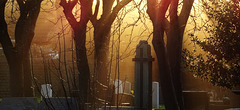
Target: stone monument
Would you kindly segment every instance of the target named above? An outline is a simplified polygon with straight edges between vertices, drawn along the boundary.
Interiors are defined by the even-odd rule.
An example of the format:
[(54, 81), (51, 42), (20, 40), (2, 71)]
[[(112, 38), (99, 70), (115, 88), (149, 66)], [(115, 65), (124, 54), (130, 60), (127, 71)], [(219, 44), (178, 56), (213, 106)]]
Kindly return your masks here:
[(157, 82), (152, 82), (152, 108), (159, 108), (159, 103), (160, 105), (159, 100), (159, 83)]
[(41, 87), (41, 95), (42, 95), (41, 99), (43, 100), (43, 98), (51, 98), (52, 96), (52, 88), (51, 84), (42, 84)]
[(131, 94), (131, 83), (129, 81), (125, 81), (123, 85), (123, 92), (126, 94)]
[(137, 46), (136, 51), (136, 55), (134, 59), (133, 57), (133, 61), (135, 61), (135, 77), (134, 96), (134, 101), (135, 109), (140, 110), (152, 110), (152, 61), (154, 61), (154, 58), (152, 58), (151, 53), (151, 48), (147, 41), (140, 41), (140, 42)]
[(115, 89), (115, 94), (118, 94), (119, 92), (119, 94), (123, 93), (123, 82), (120, 80), (117, 80), (113, 81), (113, 82)]

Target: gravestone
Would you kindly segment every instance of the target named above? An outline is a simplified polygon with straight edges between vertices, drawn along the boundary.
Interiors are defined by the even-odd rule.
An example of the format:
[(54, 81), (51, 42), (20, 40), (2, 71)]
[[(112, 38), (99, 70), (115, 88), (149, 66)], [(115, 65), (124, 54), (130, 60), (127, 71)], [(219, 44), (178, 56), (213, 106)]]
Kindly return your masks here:
[(0, 110), (36, 110), (38, 105), (37, 99), (32, 97), (23, 97), (25, 98), (18, 97), (14, 97), (12, 98), (3, 98), (0, 104)]
[(131, 94), (131, 83), (127, 81), (125, 81), (123, 85), (123, 92), (126, 94)]
[(52, 89), (51, 84), (42, 84), (41, 87), (41, 95), (42, 95), (41, 99), (45, 98), (49, 98), (52, 97)]
[(115, 90), (115, 94), (117, 94), (120, 93), (118, 94), (123, 93), (123, 84), (121, 80), (116, 80), (112, 83), (114, 83)]
[(159, 108), (159, 83), (157, 82), (152, 82), (152, 108)]
[(147, 41), (140, 41), (140, 42), (137, 46), (136, 51), (136, 55), (134, 59), (133, 57), (133, 61), (135, 61), (135, 77), (134, 96), (135, 94), (134, 101), (135, 109), (142, 110), (151, 110), (152, 108), (152, 61), (154, 61), (154, 58), (152, 58), (151, 53), (151, 48)]

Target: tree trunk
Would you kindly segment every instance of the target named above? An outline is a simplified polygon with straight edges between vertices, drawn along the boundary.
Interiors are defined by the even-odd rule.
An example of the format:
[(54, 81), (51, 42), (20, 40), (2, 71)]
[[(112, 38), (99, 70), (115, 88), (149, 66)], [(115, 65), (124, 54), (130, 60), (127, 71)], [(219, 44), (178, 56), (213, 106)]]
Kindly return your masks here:
[(179, 110), (179, 108), (177, 98), (175, 92), (174, 83), (172, 77), (170, 65), (168, 60), (167, 51), (163, 38), (164, 34), (164, 30), (162, 26), (162, 24), (154, 24), (153, 29), (154, 27), (153, 34), (153, 38), (152, 43), (154, 47), (155, 52), (157, 57), (158, 64), (160, 77), (160, 84), (162, 88), (164, 102), (166, 109), (167, 110)]
[(30, 66), (29, 57), (18, 57), (18, 54), (17, 54), (10, 60), (8, 60), (9, 69), (10, 73), (10, 93), (12, 97), (31, 97), (33, 96), (33, 92), (31, 86), (32, 88), (32, 79)]
[(96, 70), (99, 82), (100, 82), (105, 85), (107, 85), (107, 78), (108, 68), (107, 70), (108, 64), (107, 66), (108, 60), (109, 47), (110, 37), (110, 29), (107, 29), (107, 31), (100, 31), (100, 32), (97, 30), (102, 30), (98, 28), (97, 28), (94, 30), (98, 32), (95, 32), (94, 34), (94, 38), (100, 38), (102, 39), (95, 40), (95, 54), (96, 66)]
[[(10, 95), (13, 97), (22, 97), (23, 95), (23, 73), (22, 62), (20, 58), (16, 58), (18, 57), (11, 55), (13, 56), (10, 61), (9, 59), (8, 62), (10, 74), (9, 77), (10, 75)], [(9, 57), (8, 55), (7, 57)]]
[(40, 10), (40, 8), (42, 0), (38, 0), (32, 1), (33, 0), (17, 1), (20, 11), (20, 16), (15, 27), (15, 48), (13, 45), (9, 36), (7, 26), (5, 19), (5, 7), (7, 0), (2, 0), (0, 3), (1, 8), (0, 9), (0, 43), (2, 44), (3, 50), (8, 62), (10, 73), (10, 93), (12, 97), (32, 96), (33, 92), (32, 93), (31, 82), (31, 73), (29, 56), (29, 52), (31, 43), (34, 36), (34, 31), (36, 23)]
[(84, 110), (84, 104), (89, 101), (88, 99), (90, 91), (89, 87), (90, 79), (90, 72), (88, 62), (86, 50), (85, 44), (86, 42), (86, 24), (82, 24), (84, 25), (80, 25), (78, 28), (74, 29), (74, 38), (76, 50), (77, 64), (77, 66), (79, 74), (79, 88), (80, 92), (79, 96), (80, 100), (79, 99), (80, 103), (79, 109), (81, 110)]
[(32, 82), (32, 77), (30, 61), (29, 51), (26, 51), (25, 54), (26, 54), (24, 58), (22, 59), (24, 59), (22, 63), (23, 65), (24, 79), (24, 97), (33, 97), (33, 93)]
[[(107, 88), (108, 82), (108, 58), (109, 50), (110, 34), (111, 26), (109, 26), (103, 25), (105, 26), (95, 27), (94, 29), (94, 33), (95, 51), (95, 63), (97, 82), (97, 91), (99, 91), (100, 92), (96, 93), (96, 97), (106, 101), (108, 101), (107, 95), (107, 91), (108, 87)], [(102, 103), (104, 103), (103, 101)]]
[(180, 109), (181, 110), (185, 109), (184, 108), (183, 96), (182, 91), (183, 91), (182, 86), (182, 77), (181, 66), (181, 62), (182, 44), (183, 36), (180, 30), (178, 23), (178, 19), (175, 19), (177, 20), (171, 22), (170, 27), (170, 29), (167, 35), (167, 50), (169, 58), (171, 73), (172, 73), (172, 77), (173, 83), (175, 90), (178, 102)]

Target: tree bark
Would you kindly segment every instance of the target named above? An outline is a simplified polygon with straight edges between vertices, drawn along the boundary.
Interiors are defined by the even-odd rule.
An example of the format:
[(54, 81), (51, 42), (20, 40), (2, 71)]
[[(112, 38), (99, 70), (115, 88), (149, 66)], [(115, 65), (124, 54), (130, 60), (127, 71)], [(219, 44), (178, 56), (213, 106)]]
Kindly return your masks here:
[(102, 100), (98, 100), (98, 104), (103, 103), (105, 103), (101, 101), (105, 100), (106, 102), (110, 100), (106, 97), (107, 95), (107, 90), (109, 89), (111, 89), (107, 87), (109, 81), (108, 76), (108, 64), (109, 60), (108, 58), (109, 52), (110, 34), (111, 26), (107, 26), (105, 25), (103, 26), (96, 27), (94, 28), (94, 32), (95, 50), (95, 64), (97, 80), (96, 85), (97, 83), (96, 87), (98, 92), (96, 93), (96, 97)]
[(154, 24), (153, 38), (152, 42), (154, 49), (156, 53), (158, 63), (160, 79), (160, 84), (162, 88), (164, 102), (166, 109), (167, 110), (178, 110), (180, 109), (178, 103), (177, 98), (175, 92), (174, 83), (172, 77), (170, 65), (168, 59), (167, 50), (165, 46), (164, 39), (163, 41), (164, 34), (163, 27), (160, 25), (162, 24)]
[(16, 57), (12, 57), (11, 59), (13, 60), (8, 60), (9, 69), (10, 75), (9, 74), (10, 78), (10, 95), (13, 97), (22, 97), (23, 95), (23, 79), (24, 81), (23, 76), (23, 70), (22, 65), (23, 67), (22, 63), (21, 59), (20, 59)]
[(20, 12), (20, 16), (17, 22), (15, 29), (15, 46), (13, 46), (13, 44), (9, 36), (7, 28), (7, 25), (4, 17), (5, 15), (4, 10), (5, 12), (5, 7), (7, 0), (3, 0), (3, 3), (1, 0), (0, 5), (1, 5), (0, 12), (0, 21), (2, 25), (0, 27), (0, 43), (2, 44), (3, 50), (8, 62), (10, 74), (10, 93), (12, 97), (32, 96), (33, 94), (31, 86), (31, 74), (29, 58), (29, 52), (31, 43), (34, 36), (34, 31), (37, 19), (40, 11), (40, 7), (42, 0), (30, 1), (32, 0), (26, 1), (17, 0), (17, 2), (19, 6)]
[(25, 59), (24, 57), (23, 59), (23, 63), (22, 61), (23, 66), (23, 70), (24, 74), (23, 78), (24, 80), (24, 90), (23, 88), (24, 92), (24, 97), (33, 97), (32, 78), (31, 68), (30, 59), (29, 51), (26, 51)]
[(107, 85), (107, 79), (106, 79), (108, 71), (107, 70), (108, 56), (109, 50), (110, 36), (110, 32), (111, 28), (106, 27), (102, 26), (104, 27), (100, 27), (94, 28), (94, 33), (95, 49), (95, 55), (96, 65), (96, 69), (97, 75), (99, 80), (102, 84)]
[(99, 12), (100, 0), (97, 0), (97, 4), (96, 4), (94, 13), (92, 16), (91, 21), (94, 27), (94, 33), (95, 53), (95, 64), (97, 79), (97, 91), (99, 91), (100, 92), (96, 94), (98, 99), (99, 98), (102, 99), (97, 102), (100, 102), (97, 104), (102, 105), (99, 103), (103, 103), (105, 103), (101, 101), (105, 101), (105, 102), (109, 101), (107, 97), (107, 90), (111, 88), (107, 87), (108, 83), (109, 83), (108, 78), (108, 59), (109, 47), (110, 39), (111, 27), (119, 12), (122, 8), (132, 1), (133, 0), (127, 0), (117, 1), (117, 3), (115, 7), (114, 4), (115, 0), (102, 0), (103, 5), (102, 6), (102, 14), (100, 19), (97, 19), (97, 16)]
[(170, 29), (170, 32), (168, 32), (173, 34), (168, 35), (167, 38), (167, 47), (169, 58), (170, 65), (172, 76), (174, 86), (177, 98), (179, 104), (180, 110), (183, 110), (184, 106), (183, 99), (182, 90), (183, 92), (182, 85), (182, 81), (181, 64), (181, 59), (182, 47), (182, 43), (183, 35), (179, 35), (179, 30), (177, 25), (175, 28)]
[(92, 99), (90, 88), (90, 73), (87, 55), (86, 46), (86, 32), (87, 24), (90, 19), (92, 12), (92, 6), (93, 0), (80, 0), (81, 8), (81, 12), (80, 21), (78, 22), (72, 12), (73, 8), (77, 5), (78, 1), (79, 0), (72, 0), (68, 2), (65, 1), (67, 0), (61, 0), (60, 4), (63, 8), (64, 9), (63, 11), (67, 19), (73, 30), (75, 46), (76, 50), (76, 55), (77, 61), (76, 61), (79, 74), (79, 97), (78, 95), (79, 101), (79, 110), (84, 110), (85, 104), (86, 103), (92, 101), (91, 97)]
[(90, 100), (88, 100), (90, 93), (89, 95), (90, 91), (89, 87), (90, 85), (90, 72), (88, 62), (86, 50), (85, 44), (86, 42), (86, 24), (82, 24), (84, 25), (80, 25), (79, 28), (74, 29), (74, 38), (76, 50), (77, 63), (77, 67), (79, 72), (79, 82), (80, 100), (80, 104), (79, 108), (80, 110), (84, 110), (84, 104)]

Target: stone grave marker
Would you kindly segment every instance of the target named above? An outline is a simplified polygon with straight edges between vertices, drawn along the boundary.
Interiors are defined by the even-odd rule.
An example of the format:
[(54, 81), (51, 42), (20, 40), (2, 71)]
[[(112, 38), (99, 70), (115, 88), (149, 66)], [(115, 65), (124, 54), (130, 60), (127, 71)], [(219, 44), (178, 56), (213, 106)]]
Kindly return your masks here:
[(142, 110), (152, 110), (152, 61), (154, 61), (154, 58), (152, 58), (151, 53), (151, 48), (147, 41), (140, 41), (140, 42), (137, 46), (136, 51), (136, 55), (134, 59), (133, 57), (133, 61), (135, 61), (135, 76), (134, 97), (135, 95), (134, 100), (135, 109)]
[[(123, 82), (121, 80), (116, 80), (112, 82), (114, 83), (114, 87), (115, 87), (115, 94), (118, 94), (118, 92), (119, 92), (119, 95), (120, 93), (123, 93)], [(119, 91), (118, 91), (119, 90)]]
[(124, 87), (123, 92), (126, 94), (131, 94), (131, 83), (127, 81), (125, 81), (123, 85), (123, 89)]
[(159, 108), (159, 83), (157, 82), (152, 82), (152, 108)]
[(51, 84), (42, 84), (41, 87), (41, 96), (42, 94), (41, 100), (43, 100), (43, 98), (51, 98), (52, 96), (52, 89)]

